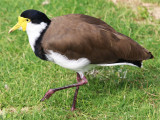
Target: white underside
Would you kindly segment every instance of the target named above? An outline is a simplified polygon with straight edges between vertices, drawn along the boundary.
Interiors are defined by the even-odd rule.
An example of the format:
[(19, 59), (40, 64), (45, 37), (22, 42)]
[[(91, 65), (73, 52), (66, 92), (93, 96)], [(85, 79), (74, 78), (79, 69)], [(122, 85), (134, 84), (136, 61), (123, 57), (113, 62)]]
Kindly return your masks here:
[(96, 66), (110, 66), (123, 65), (127, 65), (136, 66), (130, 63), (121, 63), (105, 64), (89, 64), (91, 63), (90, 60), (89, 60), (86, 58), (81, 58), (77, 60), (70, 60), (65, 56), (53, 51), (49, 50), (48, 53), (49, 54), (46, 54), (47, 59), (50, 61), (54, 62), (54, 63), (59, 65), (63, 67), (68, 69), (73, 70), (79, 73), (83, 73), (87, 71)]
[(65, 68), (73, 70), (77, 72), (85, 72), (89, 70), (92, 65), (90, 65), (90, 61), (86, 58), (81, 58), (77, 60), (69, 60), (67, 57), (56, 52), (54, 52), (50, 50), (49, 49), (48, 54), (46, 54), (47, 59), (50, 61), (54, 62), (54, 63), (59, 65)]
[(128, 63), (122, 62), (124, 63), (119, 63), (107, 64), (96, 64), (99, 66), (111, 66), (124, 65), (136, 66), (137, 67), (136, 65), (129, 63)]

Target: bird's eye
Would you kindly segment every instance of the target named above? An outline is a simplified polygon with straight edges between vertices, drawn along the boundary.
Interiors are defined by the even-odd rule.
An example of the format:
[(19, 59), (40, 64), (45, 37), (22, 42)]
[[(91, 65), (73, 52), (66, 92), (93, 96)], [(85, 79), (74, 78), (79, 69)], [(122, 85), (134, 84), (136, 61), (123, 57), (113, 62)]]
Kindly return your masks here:
[(29, 21), (29, 19), (25, 20), (28, 21)]

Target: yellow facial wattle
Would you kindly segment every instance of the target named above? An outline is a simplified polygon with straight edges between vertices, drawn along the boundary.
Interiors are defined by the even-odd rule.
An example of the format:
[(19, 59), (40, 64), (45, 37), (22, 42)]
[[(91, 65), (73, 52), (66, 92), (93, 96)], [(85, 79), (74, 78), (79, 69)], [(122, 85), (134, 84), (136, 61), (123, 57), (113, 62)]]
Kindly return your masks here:
[(26, 31), (27, 23), (31, 21), (30, 19), (22, 17), (19, 16), (18, 19), (18, 23), (13, 27), (9, 30), (9, 34), (10, 33), (20, 28), (21, 26), (22, 28), (23, 29), (21, 30)]

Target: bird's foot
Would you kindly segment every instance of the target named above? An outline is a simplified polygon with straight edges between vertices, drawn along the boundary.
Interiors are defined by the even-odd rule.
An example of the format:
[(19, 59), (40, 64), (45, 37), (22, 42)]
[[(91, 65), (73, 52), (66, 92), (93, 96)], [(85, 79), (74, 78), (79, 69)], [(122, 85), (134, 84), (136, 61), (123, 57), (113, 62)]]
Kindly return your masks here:
[(71, 111), (74, 111), (76, 109), (74, 105), (74, 108), (72, 105)]
[(55, 89), (51, 89), (49, 90), (48, 91), (41, 100), (42, 101), (46, 100), (44, 99), (49, 99), (52, 95), (53, 94), (57, 91)]

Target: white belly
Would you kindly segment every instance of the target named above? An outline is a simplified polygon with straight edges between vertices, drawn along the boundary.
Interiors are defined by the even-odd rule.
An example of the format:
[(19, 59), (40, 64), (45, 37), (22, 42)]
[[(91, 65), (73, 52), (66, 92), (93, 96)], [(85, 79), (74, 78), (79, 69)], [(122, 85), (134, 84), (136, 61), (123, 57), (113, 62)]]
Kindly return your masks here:
[(77, 60), (69, 60), (67, 57), (56, 52), (53, 52), (51, 49), (50, 51), (49, 49), (48, 54), (46, 54), (47, 59), (50, 61), (54, 62), (54, 63), (59, 65), (65, 68), (73, 70), (80, 73), (80, 72), (84, 73), (82, 72), (86, 72), (92, 68), (96, 66), (110, 66), (123, 65), (127, 65), (136, 66), (130, 63), (120, 63), (104, 64), (89, 64), (91, 63), (90, 60), (89, 60), (86, 58), (80, 58)]
[(56, 52), (53, 52), (51, 49), (50, 51), (49, 49), (48, 54), (46, 54), (47, 59), (50, 61), (54, 62), (54, 63), (59, 65), (65, 68), (73, 70), (77, 72), (85, 72), (89, 70), (91, 68), (92, 68), (93, 65), (90, 65), (90, 60), (89, 60), (86, 58), (81, 58), (77, 60), (69, 60), (67, 57)]

